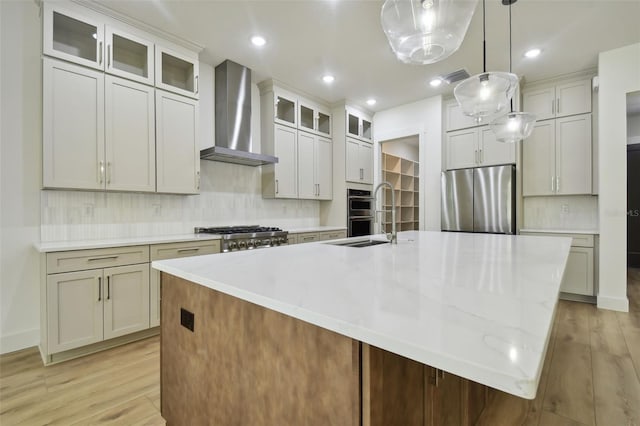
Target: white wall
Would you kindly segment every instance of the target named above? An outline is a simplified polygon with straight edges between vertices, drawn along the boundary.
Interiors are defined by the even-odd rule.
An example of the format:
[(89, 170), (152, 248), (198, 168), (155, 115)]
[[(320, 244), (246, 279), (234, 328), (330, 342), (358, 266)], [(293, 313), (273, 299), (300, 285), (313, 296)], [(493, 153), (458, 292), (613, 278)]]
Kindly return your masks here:
[(0, 197), (2, 204), (0, 211), (0, 352), (4, 353), (35, 345), (39, 342), (39, 283), (40, 259), (33, 245), (39, 241), (40, 221), (41, 144), (41, 101), (40, 20), (38, 7), (31, 1), (0, 1), (0, 94), (0, 125)]
[(640, 90), (640, 43), (636, 44), (600, 53), (598, 70), (600, 83), (599, 90), (599, 186), (600, 249), (599, 291), (597, 299), (598, 307), (628, 312), (628, 299), (626, 293), (626, 180), (627, 176), (626, 161), (627, 126), (626, 121), (626, 94)]
[(382, 152), (419, 163), (419, 140), (418, 135), (389, 141), (380, 141), (383, 142), (381, 146)]
[[(440, 212), (440, 177), (442, 166), (442, 99), (439, 95), (421, 101), (378, 112), (374, 117), (375, 140), (374, 149), (374, 159), (380, 159), (380, 142), (382, 141), (418, 135), (419, 139), (420, 161), (420, 227), (424, 230), (440, 231), (441, 227)], [(375, 183), (379, 182), (381, 174), (379, 161), (375, 161), (374, 168)]]

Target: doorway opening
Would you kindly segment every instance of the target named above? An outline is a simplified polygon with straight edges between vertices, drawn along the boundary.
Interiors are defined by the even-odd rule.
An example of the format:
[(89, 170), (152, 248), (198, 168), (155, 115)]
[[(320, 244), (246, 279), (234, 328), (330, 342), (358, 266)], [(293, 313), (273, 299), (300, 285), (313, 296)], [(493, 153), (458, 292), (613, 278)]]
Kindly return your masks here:
[(640, 92), (627, 93), (627, 267), (640, 268)]
[[(396, 231), (419, 230), (420, 222), (419, 199), (420, 199), (419, 188), (420, 165), (419, 160), (419, 135), (395, 139), (381, 142), (381, 157), (382, 180), (387, 181), (392, 185), (396, 202)], [(382, 225), (384, 232), (391, 232), (392, 215), (390, 211), (384, 214)], [(385, 188), (383, 210), (391, 210), (391, 190)]]

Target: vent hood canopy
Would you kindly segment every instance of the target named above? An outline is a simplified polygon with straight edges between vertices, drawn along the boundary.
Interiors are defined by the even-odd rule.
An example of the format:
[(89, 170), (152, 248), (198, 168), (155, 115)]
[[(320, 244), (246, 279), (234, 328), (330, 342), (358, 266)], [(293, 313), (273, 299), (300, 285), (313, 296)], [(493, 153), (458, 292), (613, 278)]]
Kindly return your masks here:
[(277, 163), (279, 158), (273, 156), (251, 152), (251, 70), (227, 59), (215, 68), (215, 146), (201, 151), (200, 159), (252, 166)]

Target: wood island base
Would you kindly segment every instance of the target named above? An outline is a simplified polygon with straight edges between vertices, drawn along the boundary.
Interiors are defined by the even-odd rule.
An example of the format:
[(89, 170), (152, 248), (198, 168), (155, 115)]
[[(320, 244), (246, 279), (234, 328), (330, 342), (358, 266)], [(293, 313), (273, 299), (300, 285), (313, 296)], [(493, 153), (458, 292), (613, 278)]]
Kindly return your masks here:
[(447, 373), (319, 327), (162, 272), (161, 329), (161, 412), (168, 425), (253, 425), (302, 425), (401, 426), (473, 425), (477, 423), (487, 403), (489, 393), (486, 386)]

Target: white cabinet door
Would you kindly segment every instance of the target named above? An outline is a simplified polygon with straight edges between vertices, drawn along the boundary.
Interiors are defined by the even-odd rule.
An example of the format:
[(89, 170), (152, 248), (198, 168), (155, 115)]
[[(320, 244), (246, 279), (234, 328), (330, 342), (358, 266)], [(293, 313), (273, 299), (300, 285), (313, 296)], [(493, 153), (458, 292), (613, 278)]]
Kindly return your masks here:
[(297, 144), (298, 186), (298, 198), (305, 199), (317, 199), (317, 188), (315, 178), (315, 148), (316, 140), (315, 136), (309, 133), (299, 131), (297, 136), (298, 138)]
[(372, 145), (365, 142), (366, 143), (360, 143), (359, 150), (359, 154), (360, 162), (362, 169), (361, 182), (367, 184), (373, 184), (373, 149)]
[(478, 128), (467, 129), (446, 133), (447, 161), (447, 170), (454, 169), (474, 167), (479, 165), (478, 155)]
[(47, 275), (47, 293), (48, 353), (53, 354), (98, 342), (103, 340), (103, 303), (102, 298), (103, 280), (102, 269), (94, 270), (55, 274)]
[(155, 117), (154, 88), (108, 75), (105, 78), (106, 170), (106, 188), (113, 190), (154, 192), (156, 187), (155, 152)]
[(285, 126), (275, 125), (274, 146), (274, 154), (279, 160), (274, 169), (275, 185), (275, 198), (298, 198), (297, 177), (297, 130)]
[(445, 104), (446, 124), (446, 130), (449, 131), (472, 127), (477, 125), (475, 121), (472, 117), (467, 116), (463, 113), (461, 108), (457, 101), (451, 101)]
[[(555, 148), (556, 164), (556, 182), (555, 193), (560, 194), (570, 195), (581, 194), (591, 194), (592, 182), (592, 165), (591, 114), (585, 114), (556, 119), (555, 138), (556, 144)], [(532, 141), (526, 140), (525, 145)]]
[(535, 115), (537, 121), (553, 118), (555, 115), (556, 104), (555, 89), (554, 87), (548, 87), (548, 88), (529, 90), (523, 91), (523, 111), (529, 112)]
[(523, 190), (523, 196), (548, 195), (553, 195), (555, 191), (555, 120), (546, 120), (548, 121), (537, 122), (531, 135), (523, 143), (523, 164), (522, 168)]
[(104, 310), (104, 339), (114, 338), (149, 328), (150, 319), (149, 314), (149, 263), (116, 267), (104, 269), (104, 286), (103, 290)]
[(591, 81), (586, 79), (560, 85), (556, 86), (556, 117), (560, 117), (591, 112), (591, 103), (592, 99), (591, 94)]
[(346, 112), (346, 136), (355, 137), (365, 141), (372, 141), (373, 137), (372, 118), (362, 112), (351, 107), (347, 107)]
[(49, 188), (104, 189), (104, 77), (103, 73), (75, 65), (43, 57), (43, 187)]
[(321, 135), (327, 136), (331, 137), (332, 127), (332, 115), (330, 111), (319, 106), (316, 111), (316, 131)]
[(350, 139), (346, 139), (345, 157), (346, 171), (346, 181), (355, 182), (360, 182), (361, 180), (362, 173), (359, 155), (359, 142), (355, 140)]
[(274, 122), (277, 123), (288, 126), (296, 127), (298, 122), (296, 114), (298, 102), (297, 101), (297, 96), (285, 90), (278, 88), (274, 88), (273, 97), (274, 95)]
[(154, 67), (154, 46), (153, 42), (125, 32), (117, 28), (106, 26), (105, 33), (106, 55), (105, 59), (106, 63), (105, 72), (149, 85), (153, 85), (155, 80)]
[(99, 21), (48, 2), (43, 2), (43, 54), (53, 56), (91, 68), (104, 70), (104, 25)]
[(155, 45), (155, 87), (193, 98), (198, 100), (199, 94), (198, 80), (199, 78), (199, 62), (197, 54), (188, 54), (174, 51), (163, 46)]
[(199, 113), (198, 102), (192, 99), (158, 90), (156, 90), (156, 154), (157, 192), (191, 194), (198, 193), (200, 177), (199, 140)]
[(508, 143), (498, 142), (494, 133), (490, 128), (485, 126), (480, 128), (480, 142), (478, 154), (478, 158), (482, 166), (487, 166), (509, 164), (515, 164), (516, 160), (516, 143)]
[(562, 292), (585, 295), (594, 296), (594, 253), (593, 248), (579, 247), (571, 247), (561, 287)]
[(318, 136), (316, 139), (316, 163), (315, 161), (316, 170), (317, 198), (321, 200), (331, 200), (333, 193), (333, 147), (332, 140)]

